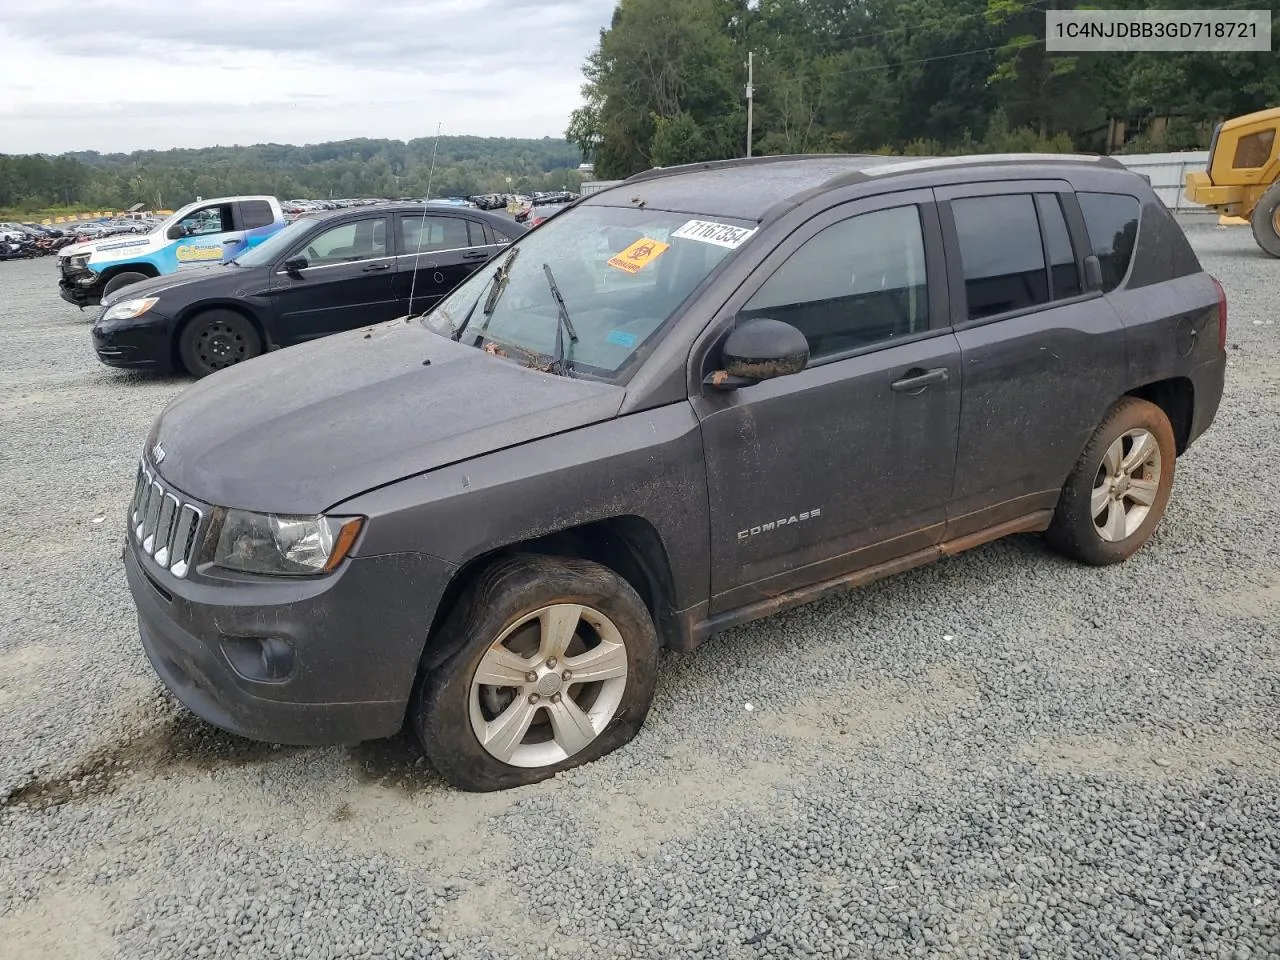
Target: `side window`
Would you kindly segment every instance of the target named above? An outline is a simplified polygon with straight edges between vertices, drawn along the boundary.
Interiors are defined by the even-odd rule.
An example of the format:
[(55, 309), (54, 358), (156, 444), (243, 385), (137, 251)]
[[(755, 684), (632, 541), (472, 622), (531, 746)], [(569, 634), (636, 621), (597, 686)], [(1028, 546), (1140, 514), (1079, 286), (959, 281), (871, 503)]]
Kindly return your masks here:
[(1140, 205), (1138, 200), (1130, 195), (1081, 192), (1077, 195), (1087, 227), (1093, 253), (1100, 261), (1104, 293), (1117, 288), (1127, 273), (1134, 249), (1139, 222)]
[(1038, 210), (1050, 267), (1051, 297), (1055, 300), (1078, 296), (1082, 293), (1083, 289), (1074, 251), (1059, 197), (1055, 194), (1039, 194), (1036, 198)]
[(252, 229), (269, 225), (273, 223), (275, 218), (271, 205), (267, 201), (257, 200), (250, 200), (241, 202), (241, 211), (244, 229)]
[(401, 254), (410, 254), (464, 248), (471, 246), (466, 220), (458, 217), (409, 215), (400, 217)]
[(185, 216), (174, 228), (178, 237), (193, 237), (228, 232), (234, 229), (230, 205), (218, 205), (198, 209)]
[(312, 239), (305, 242), (299, 253), (307, 258), (309, 266), (315, 266), (377, 258), (387, 256), (385, 219), (380, 217), (348, 222), (323, 231)]
[(1265, 166), (1269, 161), (1275, 141), (1276, 132), (1274, 128), (1247, 135), (1238, 140), (1232, 163), (1234, 169), (1251, 169)]
[(811, 358), (820, 358), (923, 331), (928, 327), (928, 293), (922, 228), (918, 208), (913, 205), (861, 214), (831, 225), (808, 240), (763, 283), (740, 312), (740, 318), (767, 317), (792, 324), (802, 331), (809, 341)]
[(477, 247), (488, 245), (490, 241), (485, 237), (485, 229), (483, 225), (473, 221), (467, 221), (467, 225), (470, 239), (470, 246)]
[(954, 199), (950, 204), (957, 231), (970, 320), (1035, 306), (1049, 302), (1048, 280), (1035, 205), (1031, 193)]

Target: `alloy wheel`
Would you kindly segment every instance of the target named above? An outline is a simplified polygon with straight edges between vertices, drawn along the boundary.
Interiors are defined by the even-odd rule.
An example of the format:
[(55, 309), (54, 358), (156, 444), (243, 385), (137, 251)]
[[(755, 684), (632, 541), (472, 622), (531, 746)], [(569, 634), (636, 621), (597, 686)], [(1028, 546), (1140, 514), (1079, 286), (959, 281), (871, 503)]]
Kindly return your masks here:
[(1099, 467), (1091, 494), (1090, 511), (1098, 535), (1107, 542), (1119, 542), (1134, 534), (1143, 524), (1158, 496), (1161, 478), (1161, 452), (1155, 436), (1144, 428), (1135, 428), (1121, 435), (1108, 448)]

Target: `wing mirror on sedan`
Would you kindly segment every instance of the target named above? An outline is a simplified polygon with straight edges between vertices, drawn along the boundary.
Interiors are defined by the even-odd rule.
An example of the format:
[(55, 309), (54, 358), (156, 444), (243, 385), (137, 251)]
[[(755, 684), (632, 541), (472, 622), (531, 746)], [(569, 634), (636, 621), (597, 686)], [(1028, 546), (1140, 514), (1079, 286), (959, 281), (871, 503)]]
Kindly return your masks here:
[(284, 266), (287, 272), (294, 274), (299, 273), (307, 268), (309, 264), (308, 259), (304, 256), (299, 255), (290, 258), (284, 261)]
[(763, 380), (798, 373), (806, 367), (809, 359), (809, 344), (803, 333), (795, 327), (785, 322), (764, 318), (753, 318), (740, 323), (726, 338), (722, 351), (722, 368), (709, 374), (705, 380), (708, 385), (721, 389), (732, 389), (753, 384)]

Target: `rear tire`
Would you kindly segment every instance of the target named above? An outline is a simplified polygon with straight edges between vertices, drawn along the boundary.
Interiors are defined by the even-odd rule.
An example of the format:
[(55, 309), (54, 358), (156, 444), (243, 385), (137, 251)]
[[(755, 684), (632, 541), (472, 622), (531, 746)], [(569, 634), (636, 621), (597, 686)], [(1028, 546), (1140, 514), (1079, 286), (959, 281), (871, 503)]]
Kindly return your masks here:
[(1280, 181), (1276, 182), (1261, 197), (1251, 216), (1251, 225), (1255, 241), (1264, 252), (1273, 257), (1280, 258)]
[(442, 629), (439, 641), (448, 652), (443, 662), (419, 676), (414, 693), (410, 721), (428, 758), (448, 782), (467, 791), (487, 792), (535, 783), (611, 752), (631, 740), (644, 723), (656, 684), (658, 649), (656, 630), (645, 604), (627, 581), (607, 567), (574, 558), (522, 555), (494, 563), (465, 591)]
[(102, 298), (105, 299), (124, 286), (150, 279), (148, 275), (138, 272), (124, 272), (113, 275), (104, 285)]
[(179, 339), (179, 354), (183, 366), (191, 375), (200, 378), (258, 355), (262, 352), (262, 341), (253, 324), (242, 314), (231, 310), (211, 309), (198, 314), (185, 323)]
[(1048, 544), (1059, 553), (1089, 565), (1110, 565), (1127, 559), (1148, 541), (1164, 512), (1173, 486), (1176, 458), (1176, 442), (1170, 422), (1158, 405), (1128, 396), (1114, 405), (1086, 446), (1064, 486), (1051, 524), (1045, 535)]

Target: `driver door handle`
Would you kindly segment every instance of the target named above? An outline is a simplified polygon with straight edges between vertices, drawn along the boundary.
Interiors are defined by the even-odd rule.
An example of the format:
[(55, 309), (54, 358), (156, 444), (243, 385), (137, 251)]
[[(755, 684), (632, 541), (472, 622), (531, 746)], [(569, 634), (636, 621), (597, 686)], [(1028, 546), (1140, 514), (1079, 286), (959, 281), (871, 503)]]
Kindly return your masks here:
[(370, 265), (362, 268), (362, 272), (376, 272), (390, 269), (390, 263), (382, 263)]
[(903, 392), (913, 394), (918, 394), (931, 384), (946, 382), (950, 376), (946, 368), (936, 368), (928, 370), (920, 368), (911, 368), (903, 377), (891, 383), (891, 389), (895, 392)]
[(487, 260), (492, 255), (485, 251), (470, 251), (462, 254), (462, 259), (467, 260)]

